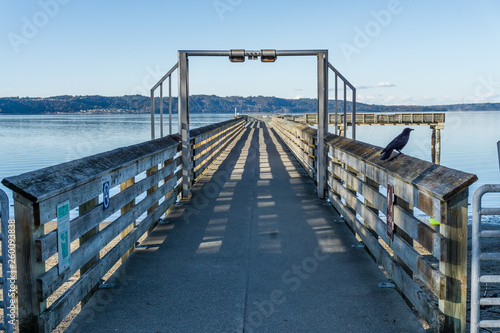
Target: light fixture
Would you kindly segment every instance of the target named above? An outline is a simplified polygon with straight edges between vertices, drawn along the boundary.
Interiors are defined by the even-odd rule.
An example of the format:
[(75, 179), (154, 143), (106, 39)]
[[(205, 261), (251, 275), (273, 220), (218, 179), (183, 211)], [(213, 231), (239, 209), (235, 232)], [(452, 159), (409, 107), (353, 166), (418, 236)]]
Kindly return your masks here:
[(231, 62), (244, 62), (245, 60), (245, 50), (243, 49), (238, 49), (236, 50), (230, 50), (230, 54), (229, 59)]
[(261, 51), (261, 61), (264, 62), (275, 62), (277, 57), (276, 54), (276, 50), (272, 49), (264, 49), (262, 50)]

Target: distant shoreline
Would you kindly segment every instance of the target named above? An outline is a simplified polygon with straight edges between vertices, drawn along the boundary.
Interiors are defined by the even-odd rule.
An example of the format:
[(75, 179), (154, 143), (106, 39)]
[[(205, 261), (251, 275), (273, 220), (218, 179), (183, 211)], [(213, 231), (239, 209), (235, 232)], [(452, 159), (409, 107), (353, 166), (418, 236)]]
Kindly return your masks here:
[[(138, 95), (128, 95), (115, 97), (97, 96), (58, 96), (43, 98), (26, 98), (12, 97), (0, 98), (0, 115), (34, 115), (45, 114), (50, 115), (67, 114), (77, 115), (94, 114), (150, 114), (150, 97)], [(304, 98), (298, 99), (287, 99), (275, 97), (255, 96), (245, 97), (237, 96), (221, 97), (213, 95), (191, 95), (190, 100), (190, 113), (232, 113), (237, 112), (241, 114), (293, 114), (316, 113), (317, 99)], [(479, 103), (421, 106), (422, 105), (380, 105), (368, 104), (357, 102), (356, 107), (358, 113), (411, 113), (461, 111), (465, 112), (486, 111), (500, 111), (500, 103)], [(164, 114), (168, 114), (169, 107), (168, 98), (164, 98), (163, 110)], [(160, 113), (160, 100), (158, 96), (155, 100), (155, 113)], [(172, 111), (177, 110), (178, 97), (172, 97)], [(329, 99), (329, 110), (335, 110), (335, 100)], [(352, 102), (346, 101), (346, 109), (349, 114), (352, 110)], [(338, 111), (342, 113), (344, 104), (343, 100), (339, 100)]]

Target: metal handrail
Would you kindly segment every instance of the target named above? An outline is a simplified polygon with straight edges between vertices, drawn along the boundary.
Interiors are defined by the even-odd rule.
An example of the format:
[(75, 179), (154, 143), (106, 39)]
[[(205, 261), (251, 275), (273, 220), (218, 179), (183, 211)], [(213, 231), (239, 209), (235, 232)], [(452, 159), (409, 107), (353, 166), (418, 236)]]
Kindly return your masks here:
[(500, 230), (487, 230), (481, 231), (481, 215), (500, 215), (500, 208), (482, 208), (481, 201), (483, 195), (487, 193), (500, 192), (500, 184), (490, 184), (479, 187), (475, 192), (473, 198), (472, 240), (471, 287), (471, 332), (475, 333), (479, 332), (479, 328), (500, 328), (500, 320), (480, 320), (480, 305), (500, 305), (500, 298), (481, 298), (480, 291), (480, 283), (500, 283), (500, 275), (481, 275), (481, 260), (490, 260), (500, 256), (500, 253), (481, 253), (481, 238), (500, 238)]
[(343, 126), (344, 130), (344, 138), (347, 134), (347, 99), (346, 101), (347, 95), (347, 87), (348, 85), (352, 92), (352, 103), (353, 107), (352, 112), (352, 139), (356, 139), (356, 88), (332, 65), (328, 62), (328, 66), (335, 74), (335, 134), (338, 135), (338, 124), (337, 120), (338, 116), (338, 77), (342, 80), (344, 84), (344, 122)]
[(172, 134), (172, 107), (171, 84), (171, 76), (178, 67), (178, 62), (150, 89), (151, 99), (151, 139), (155, 139), (155, 129), (154, 106), (154, 93), (157, 88), (160, 87), (160, 137), (163, 137), (163, 85), (164, 81), (168, 78), (169, 92), (169, 134)]
[(0, 279), (3, 285), (3, 298), (0, 302), (0, 305), (3, 309), (4, 322), (0, 324), (0, 330), (3, 330), (8, 333), (13, 333), (13, 326), (12, 324), (15, 318), (11, 312), (12, 307), (14, 306), (11, 295), (12, 293), (11, 287), (12, 283), (12, 274), (11, 265), (9, 263), (10, 259), (9, 250), (9, 202), (8, 197), (4, 191), (0, 189), (0, 209), (1, 231), (0, 235), (2, 256), (2, 276)]

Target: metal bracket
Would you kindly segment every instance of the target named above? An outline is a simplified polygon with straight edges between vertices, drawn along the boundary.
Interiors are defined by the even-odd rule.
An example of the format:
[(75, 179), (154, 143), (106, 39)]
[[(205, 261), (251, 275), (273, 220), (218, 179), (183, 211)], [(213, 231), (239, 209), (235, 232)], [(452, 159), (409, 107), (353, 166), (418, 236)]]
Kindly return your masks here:
[(115, 288), (117, 284), (115, 283), (104, 283), (104, 281), (105, 280), (101, 279), (98, 284), (98, 289), (106, 289)]
[(388, 282), (380, 282), (379, 284), (378, 282), (378, 287), (381, 288), (386, 288), (395, 289), (396, 287), (394, 283)]

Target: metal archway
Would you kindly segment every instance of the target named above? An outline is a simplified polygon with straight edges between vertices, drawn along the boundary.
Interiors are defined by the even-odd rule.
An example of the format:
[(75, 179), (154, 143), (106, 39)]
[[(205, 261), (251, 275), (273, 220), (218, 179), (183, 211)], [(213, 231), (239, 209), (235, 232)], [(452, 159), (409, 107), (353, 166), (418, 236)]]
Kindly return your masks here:
[[(244, 62), (246, 57), (255, 60), (260, 57), (262, 62), (274, 62), (278, 56), (317, 56), (317, 126), (317, 151), (324, 151), (324, 136), (328, 131), (328, 70), (331, 69), (335, 74), (335, 95), (337, 100), (337, 76), (344, 80), (344, 114), (346, 114), (345, 100), (346, 92), (346, 86), (349, 86), (353, 93), (353, 114), (352, 118), (353, 138), (355, 138), (355, 114), (356, 110), (355, 103), (356, 99), (354, 86), (347, 81), (328, 61), (328, 50), (282, 50), (266, 49), (254, 51), (239, 49), (237, 50), (178, 50), (178, 62), (151, 90), (151, 117), (152, 121), (151, 136), (155, 139), (154, 120), (154, 90), (160, 86), (161, 101), (160, 108), (160, 117), (163, 118), (163, 81), (169, 78), (169, 107), (171, 120), (171, 74), (178, 68), (178, 82), (179, 86), (178, 99), (179, 132), (182, 138), (183, 198), (189, 195), (191, 182), (189, 170), (190, 153), (189, 146), (190, 139), (189, 134), (189, 69), (188, 58), (194, 56), (213, 56), (228, 57), (231, 62)], [(326, 154), (318, 154), (316, 180), (318, 197), (323, 199), (325, 195)], [(161, 134), (163, 137), (163, 123), (161, 119)], [(337, 116), (337, 102), (334, 112)], [(335, 116), (335, 124), (337, 129), (337, 117)]]

